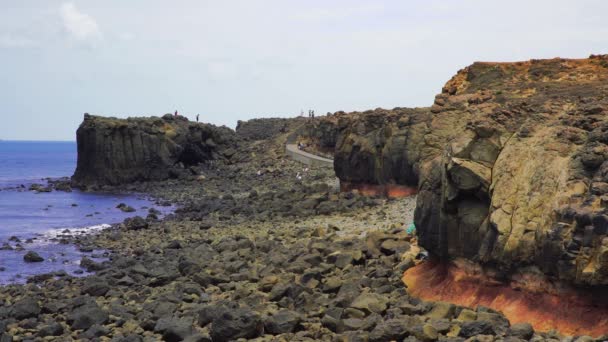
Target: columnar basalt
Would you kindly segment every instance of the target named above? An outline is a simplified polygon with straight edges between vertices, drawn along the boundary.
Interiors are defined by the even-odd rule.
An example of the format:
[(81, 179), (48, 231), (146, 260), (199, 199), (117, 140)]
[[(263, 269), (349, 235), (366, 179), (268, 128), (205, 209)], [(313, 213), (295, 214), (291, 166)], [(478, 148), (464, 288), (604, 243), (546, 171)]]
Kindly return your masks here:
[(190, 122), (184, 117), (168, 114), (162, 117), (118, 119), (85, 114), (84, 120), (77, 131), (78, 159), (73, 181), (78, 186), (117, 185), (137, 181), (161, 180), (177, 176), (189, 166), (216, 159), (230, 158), (234, 152), (235, 133), (228, 128)]

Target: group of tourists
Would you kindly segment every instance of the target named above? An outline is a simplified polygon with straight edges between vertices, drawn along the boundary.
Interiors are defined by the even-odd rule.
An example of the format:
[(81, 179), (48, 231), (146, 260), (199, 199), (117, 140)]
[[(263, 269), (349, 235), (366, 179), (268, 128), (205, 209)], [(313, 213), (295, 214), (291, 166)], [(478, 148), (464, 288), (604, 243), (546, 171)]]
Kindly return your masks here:
[[(179, 115), (177, 110), (175, 110), (174, 115), (176, 117), (180, 116)], [(196, 114), (196, 122), (199, 122), (199, 114)]]
[[(315, 115), (314, 110), (308, 110), (308, 118), (310, 119), (314, 119)], [(302, 118), (304, 115), (304, 113), (302, 109), (300, 115)]]

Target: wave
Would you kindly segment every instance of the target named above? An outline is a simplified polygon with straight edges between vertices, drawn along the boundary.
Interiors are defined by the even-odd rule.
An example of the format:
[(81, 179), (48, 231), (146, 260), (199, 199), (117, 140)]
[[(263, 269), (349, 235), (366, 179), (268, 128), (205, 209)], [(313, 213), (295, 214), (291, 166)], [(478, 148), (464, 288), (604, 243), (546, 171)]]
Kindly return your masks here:
[(57, 240), (68, 237), (81, 236), (88, 235), (97, 234), (106, 229), (113, 227), (109, 224), (104, 224), (98, 224), (90, 226), (80, 227), (71, 227), (55, 228), (42, 232), (36, 234), (37, 239), (30, 245), (34, 246), (38, 246), (52, 244), (57, 244)]

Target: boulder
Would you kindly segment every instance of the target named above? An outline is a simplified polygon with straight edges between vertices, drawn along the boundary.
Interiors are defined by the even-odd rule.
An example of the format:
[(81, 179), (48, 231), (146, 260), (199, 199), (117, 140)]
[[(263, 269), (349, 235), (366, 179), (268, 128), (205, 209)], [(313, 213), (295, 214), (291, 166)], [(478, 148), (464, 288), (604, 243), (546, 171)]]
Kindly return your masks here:
[(534, 334), (534, 330), (531, 324), (527, 323), (516, 323), (518, 324), (513, 324), (509, 329), (507, 333), (509, 336), (513, 336), (524, 340), (529, 340)]
[(106, 280), (98, 277), (90, 277), (86, 279), (82, 288), (82, 294), (88, 294), (92, 296), (104, 296), (110, 289), (109, 285), (108, 285)]
[(301, 317), (298, 313), (288, 310), (282, 310), (265, 319), (264, 324), (265, 332), (275, 335), (294, 332), (298, 326), (301, 321)]
[(24, 261), (29, 263), (40, 262), (44, 261), (44, 257), (43, 259), (37, 252), (32, 251), (28, 251), (24, 256), (23, 259)]
[(461, 324), (460, 329), (459, 336), (466, 338), (472, 337), (478, 335), (494, 335), (495, 333), (493, 327), (491, 323), (487, 321), (469, 321)]
[(372, 313), (376, 313), (381, 314), (387, 309), (388, 299), (381, 295), (370, 293), (363, 293), (353, 300), (349, 307), (361, 310), (369, 314)]
[(67, 321), (71, 326), (72, 329), (77, 330), (86, 330), (96, 324), (105, 324), (109, 317), (108, 313), (104, 311), (96, 304), (93, 302), (91, 303), (87, 303), (74, 309), (67, 317)]
[(143, 218), (140, 216), (136, 216), (134, 217), (125, 219), (124, 224), (125, 228), (129, 230), (138, 230), (147, 229), (149, 225), (147, 221)]
[(159, 319), (154, 327), (154, 331), (158, 333), (162, 334), (164, 341), (175, 342), (184, 340), (188, 337), (193, 334), (193, 326), (191, 321), (186, 319), (181, 318), (169, 317), (164, 317)]
[(132, 207), (124, 203), (121, 203), (116, 206), (116, 208), (117, 208), (124, 212), (135, 212), (136, 210)]
[(41, 327), (38, 331), (37, 335), (41, 337), (54, 336), (60, 336), (62, 335), (64, 331), (64, 327), (60, 324), (56, 322), (53, 322), (48, 324)]
[(229, 341), (244, 338), (248, 339), (257, 337), (262, 333), (264, 325), (260, 316), (256, 313), (246, 308), (234, 308), (236, 309), (225, 310), (221, 315), (214, 318), (211, 324), (210, 335), (214, 341)]
[(36, 299), (32, 298), (26, 298), (16, 302), (11, 308), (10, 311), (13, 318), (20, 320), (29, 318), (36, 317), (40, 314), (41, 308)]

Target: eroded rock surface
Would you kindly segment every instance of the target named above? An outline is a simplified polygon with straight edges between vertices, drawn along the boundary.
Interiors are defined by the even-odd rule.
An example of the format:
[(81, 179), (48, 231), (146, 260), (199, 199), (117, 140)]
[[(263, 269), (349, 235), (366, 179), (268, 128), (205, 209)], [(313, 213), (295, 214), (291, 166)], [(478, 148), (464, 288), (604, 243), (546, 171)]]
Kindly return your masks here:
[[(460, 71), (447, 83), (430, 108), (381, 110), (350, 114), (338, 113), (330, 118), (319, 118), (326, 123), (316, 123), (316, 128), (325, 127), (321, 137), (335, 135), (335, 170), (341, 181), (376, 184), (417, 184), (419, 193), (415, 219), (421, 245), (442, 259), (465, 257), (503, 275), (509, 275), (517, 269), (530, 266), (555, 279), (581, 285), (608, 285), (608, 177), (608, 137), (608, 99), (608, 56), (592, 56), (581, 60), (554, 59), (512, 63), (476, 63)], [(318, 138), (320, 144), (333, 139)]]
[(211, 160), (231, 158), (236, 137), (233, 131), (225, 127), (217, 127), (212, 125), (190, 122), (184, 117), (168, 114), (162, 117), (118, 119), (101, 117), (85, 114), (84, 120), (77, 131), (78, 155), (77, 169), (73, 177), (74, 183), (79, 186), (104, 185), (116, 185), (139, 181), (160, 180), (177, 177), (182, 173), (187, 173), (190, 166)]

